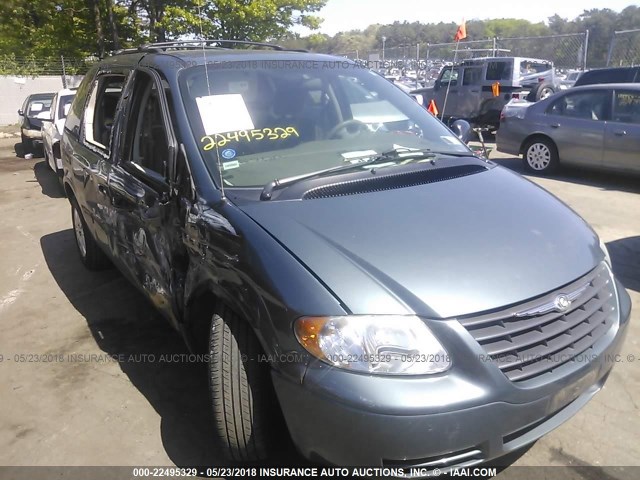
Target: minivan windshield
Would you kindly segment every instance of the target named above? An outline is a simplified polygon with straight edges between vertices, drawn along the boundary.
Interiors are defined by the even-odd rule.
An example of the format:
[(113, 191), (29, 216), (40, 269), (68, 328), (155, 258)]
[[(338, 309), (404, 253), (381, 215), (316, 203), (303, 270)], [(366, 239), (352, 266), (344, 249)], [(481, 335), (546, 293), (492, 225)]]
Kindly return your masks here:
[[(442, 124), (408, 95), (378, 74), (350, 62), (269, 60), (245, 62), (223, 62), (186, 68), (180, 76), (181, 94), (192, 130), (214, 179), (219, 180), (217, 163), (222, 164), (222, 178), (227, 187), (261, 187), (273, 180), (306, 174), (334, 167), (362, 162), (388, 151), (426, 150), (455, 155), (469, 152), (468, 148)], [(389, 162), (389, 169), (402, 163)]]

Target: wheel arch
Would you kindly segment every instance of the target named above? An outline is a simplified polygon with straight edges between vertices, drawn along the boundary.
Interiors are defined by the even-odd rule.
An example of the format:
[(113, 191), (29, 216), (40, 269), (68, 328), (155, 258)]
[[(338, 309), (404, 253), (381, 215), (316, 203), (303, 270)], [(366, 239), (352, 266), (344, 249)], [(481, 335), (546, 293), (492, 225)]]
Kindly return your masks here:
[(70, 203), (77, 199), (76, 198), (73, 190), (69, 182), (68, 181), (64, 181), (63, 187), (65, 194), (68, 199)]
[(539, 132), (535, 132), (527, 136), (522, 142), (520, 146), (520, 154), (523, 155), (525, 154), (525, 151), (528, 144), (537, 139), (540, 139), (548, 141), (553, 145), (558, 153), (558, 148), (556, 142), (549, 136), (543, 133)]
[[(269, 343), (267, 337), (273, 334), (269, 320), (269, 316), (263, 301), (258, 296), (249, 301), (246, 294), (239, 296), (208, 279), (204, 281), (191, 290), (185, 298), (182, 332), (185, 341), (190, 350), (200, 353), (206, 352), (208, 348), (210, 321), (216, 311), (223, 305), (230, 310), (242, 321), (248, 323), (259, 342), (264, 352), (269, 353), (272, 349), (268, 347)], [(246, 301), (242, 304), (234, 299), (245, 297)]]
[(58, 140), (53, 143), (51, 147), (54, 160), (57, 159), (61, 159), (61, 148), (60, 141)]

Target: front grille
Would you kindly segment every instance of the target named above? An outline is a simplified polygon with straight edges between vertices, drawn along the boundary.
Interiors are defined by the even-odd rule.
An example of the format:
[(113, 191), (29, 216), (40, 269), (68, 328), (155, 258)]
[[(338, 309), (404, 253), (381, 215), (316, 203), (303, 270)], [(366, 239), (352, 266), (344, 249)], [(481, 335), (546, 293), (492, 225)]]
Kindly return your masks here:
[[(569, 285), (534, 300), (493, 313), (461, 319), (461, 323), (484, 349), (490, 358), (511, 381), (518, 382), (548, 374), (584, 353), (596, 343), (617, 321), (617, 301), (612, 277), (608, 268), (604, 263), (590, 273)], [(563, 300), (566, 311), (561, 311), (556, 305)]]

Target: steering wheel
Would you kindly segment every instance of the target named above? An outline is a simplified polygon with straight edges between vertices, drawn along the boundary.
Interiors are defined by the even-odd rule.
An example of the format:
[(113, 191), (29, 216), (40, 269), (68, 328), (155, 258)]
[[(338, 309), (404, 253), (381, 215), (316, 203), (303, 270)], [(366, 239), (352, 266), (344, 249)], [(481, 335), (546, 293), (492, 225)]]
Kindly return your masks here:
[[(342, 138), (349, 137), (353, 137), (365, 131), (369, 131), (367, 124), (358, 120), (351, 119), (342, 122), (333, 127), (327, 135), (327, 139)], [(342, 135), (337, 135), (340, 133)]]

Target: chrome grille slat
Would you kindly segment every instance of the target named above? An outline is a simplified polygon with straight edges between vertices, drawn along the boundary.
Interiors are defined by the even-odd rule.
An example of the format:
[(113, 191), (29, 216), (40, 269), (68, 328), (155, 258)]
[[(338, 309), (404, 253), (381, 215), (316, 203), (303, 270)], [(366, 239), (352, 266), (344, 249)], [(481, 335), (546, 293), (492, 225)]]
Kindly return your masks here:
[[(554, 359), (544, 358), (539, 361), (528, 365), (520, 369), (517, 368), (512, 371), (505, 372), (512, 381), (522, 381), (548, 372), (558, 367), (558, 362)], [(594, 345), (607, 330), (610, 325), (601, 324), (597, 327), (602, 331), (596, 333), (591, 337), (586, 336), (579, 340), (575, 345), (572, 352), (567, 352), (567, 362), (563, 362), (563, 365), (577, 356), (583, 354)], [(555, 352), (556, 356), (563, 354), (564, 351)]]
[[(533, 300), (498, 311), (459, 320), (505, 375), (513, 381), (523, 381), (554, 370), (590, 348), (605, 334), (614, 323), (617, 311), (611, 274), (604, 263), (581, 278), (564, 287)], [(550, 304), (554, 309), (558, 298), (563, 296), (571, 300), (568, 311), (562, 312), (559, 308), (549, 313)]]
[(509, 356), (499, 355), (497, 360), (498, 364), (501, 369), (526, 363), (531, 363), (534, 357), (541, 358), (558, 353), (558, 352), (566, 349), (571, 345), (582, 339), (602, 324), (602, 320), (606, 318), (606, 314), (602, 312), (602, 317), (599, 322), (594, 325), (587, 324), (581, 325), (575, 328), (582, 328), (582, 331), (574, 331), (569, 335), (558, 336), (555, 343), (542, 347), (533, 346), (527, 349), (519, 350), (514, 356)]
[(495, 338), (500, 337), (493, 337), (482, 339), (475, 338), (482, 342), (485, 349), (491, 355), (495, 355), (504, 353), (513, 350), (514, 344), (518, 344), (518, 349), (522, 349), (534, 344), (550, 340), (579, 325), (587, 320), (606, 304), (608, 298), (601, 299), (590, 299), (587, 303), (587, 309), (572, 312), (574, 316), (566, 316), (558, 318), (557, 321), (536, 326), (542, 330), (542, 332), (535, 327), (530, 328), (529, 331), (515, 336), (511, 336), (511, 341), (505, 340), (501, 340), (497, 342), (490, 342)]
[[(493, 325), (483, 327), (476, 329), (469, 329), (472, 333), (475, 339), (481, 342), (486, 342), (496, 338), (507, 336), (513, 336), (519, 333), (538, 328), (543, 327), (557, 320), (565, 322), (569, 325), (573, 319), (581, 315), (580, 309), (594, 299), (590, 298), (579, 306), (564, 314), (549, 314), (539, 317), (525, 318), (516, 318), (506, 319), (497, 322)], [(606, 303), (606, 298), (600, 300), (602, 304)]]

